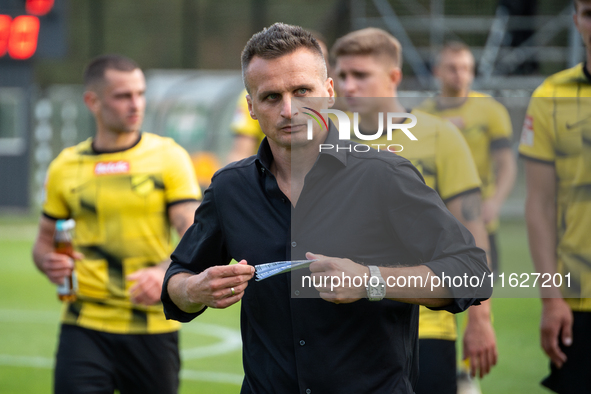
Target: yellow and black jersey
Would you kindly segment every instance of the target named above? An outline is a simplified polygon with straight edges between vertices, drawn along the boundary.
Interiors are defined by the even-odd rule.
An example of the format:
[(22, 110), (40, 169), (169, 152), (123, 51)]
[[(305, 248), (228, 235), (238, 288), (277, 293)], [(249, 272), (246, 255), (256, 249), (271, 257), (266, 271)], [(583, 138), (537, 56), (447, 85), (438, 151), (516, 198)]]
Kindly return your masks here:
[(46, 185), (46, 196), (43, 206), (43, 215), (55, 219), (73, 218), (77, 222), (73, 240), (75, 248), (84, 254), (85, 258), (75, 263), (79, 286), (78, 301), (64, 304), (62, 322), (106, 332), (132, 334), (170, 332), (178, 329), (178, 322), (166, 321), (160, 304), (148, 307), (131, 304), (129, 296), (130, 283), (125, 277), (138, 270), (159, 264), (168, 258), (172, 250), (170, 229), (167, 208), (175, 203), (202, 199), (190, 158), (186, 151), (169, 138), (143, 133), (137, 144), (127, 150), (111, 153), (97, 153), (92, 149), (92, 138), (63, 151), (50, 165)]
[[(481, 184), (473, 159), (468, 146), (458, 129), (450, 122), (417, 110), (412, 110), (411, 113), (416, 116), (417, 121), (416, 125), (408, 130), (418, 139), (412, 142), (401, 130), (393, 130), (391, 141), (387, 139), (385, 133), (378, 139), (373, 141), (353, 140), (370, 146), (380, 144), (386, 147), (396, 143), (390, 150), (400, 150), (400, 144), (403, 150), (397, 153), (410, 161), (422, 174), (427, 185), (436, 190), (443, 201), (449, 201), (465, 193), (479, 189)], [(422, 306), (420, 310), (419, 331), (419, 337), (449, 340), (455, 340), (457, 336), (455, 316), (445, 311), (434, 311)], [(404, 123), (409, 123), (411, 119), (407, 119)]]
[[(482, 183), (482, 198), (486, 199), (492, 197), (496, 191), (494, 170), (491, 153), (496, 149), (511, 147), (512, 129), (511, 122), (507, 109), (500, 103), (490, 96), (478, 92), (470, 91), (466, 100), (460, 106), (446, 107), (437, 99), (431, 98), (424, 101), (419, 108), (428, 113), (448, 119), (455, 118), (462, 119), (459, 123), (464, 125), (460, 129), (470, 148)], [(498, 227), (498, 220), (487, 224), (487, 230), (491, 233), (496, 231)]]
[(523, 128), (519, 150), (521, 156), (527, 159), (541, 161), (555, 166), (557, 181), (557, 248), (558, 272), (564, 274), (571, 273), (571, 287), (563, 287), (563, 293), (573, 310), (582, 311), (591, 311), (591, 244), (589, 237), (591, 226), (591, 78), (582, 63), (574, 67), (555, 74), (546, 79), (543, 84), (534, 91), (527, 112)]
[[(257, 140), (257, 148), (265, 136), (260, 127), (259, 122), (251, 117), (249, 112), (248, 105), (245, 96), (249, 94), (245, 89), (240, 95), (237, 102), (235, 111), (231, 126), (232, 131), (237, 135), (250, 137)], [(254, 155), (257, 152), (253, 152)]]

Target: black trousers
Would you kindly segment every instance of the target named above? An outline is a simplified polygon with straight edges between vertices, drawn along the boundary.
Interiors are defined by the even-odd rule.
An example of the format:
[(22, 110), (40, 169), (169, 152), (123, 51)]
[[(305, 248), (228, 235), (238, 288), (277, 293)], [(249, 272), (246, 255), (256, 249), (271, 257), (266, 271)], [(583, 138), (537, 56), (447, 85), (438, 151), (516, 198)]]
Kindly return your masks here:
[(146, 335), (134, 335), (112, 334), (64, 324), (61, 329), (54, 374), (54, 394), (112, 394), (116, 389), (122, 394), (177, 394), (179, 383), (180, 358), (178, 348), (178, 332)]
[(573, 312), (574, 319), (572, 331), (573, 333), (573, 341), (571, 346), (567, 347), (560, 344), (560, 347), (567, 357), (567, 361), (563, 365), (561, 369), (556, 368), (554, 364), (550, 363), (551, 374), (542, 381), (542, 385), (560, 394), (576, 394), (591, 393), (591, 376), (590, 372), (591, 358), (591, 312)]
[(415, 388), (415, 394), (457, 394), (456, 359), (456, 352), (455, 341), (435, 339), (419, 339), (419, 376), (418, 383)]

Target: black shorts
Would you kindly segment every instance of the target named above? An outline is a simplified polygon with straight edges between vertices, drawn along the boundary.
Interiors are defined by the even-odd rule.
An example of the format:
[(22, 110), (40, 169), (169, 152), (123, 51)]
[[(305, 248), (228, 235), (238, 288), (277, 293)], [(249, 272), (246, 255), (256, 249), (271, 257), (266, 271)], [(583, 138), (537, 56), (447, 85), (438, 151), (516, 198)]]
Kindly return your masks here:
[(457, 394), (456, 358), (456, 347), (455, 341), (435, 339), (419, 339), (419, 374), (418, 383), (415, 388), (415, 394)]
[(551, 374), (542, 381), (542, 385), (560, 394), (581, 393), (591, 393), (591, 376), (590, 372), (591, 356), (591, 312), (573, 312), (574, 319), (573, 328), (573, 341), (571, 346), (567, 347), (560, 345), (561, 349), (567, 355), (567, 360), (563, 365), (561, 369), (557, 369), (554, 364), (550, 363)]
[(102, 394), (112, 394), (116, 388), (122, 394), (177, 394), (179, 383), (180, 360), (178, 348), (178, 332), (146, 335), (126, 335), (105, 333), (75, 326), (62, 324), (54, 374), (54, 394), (81, 394), (85, 393)]

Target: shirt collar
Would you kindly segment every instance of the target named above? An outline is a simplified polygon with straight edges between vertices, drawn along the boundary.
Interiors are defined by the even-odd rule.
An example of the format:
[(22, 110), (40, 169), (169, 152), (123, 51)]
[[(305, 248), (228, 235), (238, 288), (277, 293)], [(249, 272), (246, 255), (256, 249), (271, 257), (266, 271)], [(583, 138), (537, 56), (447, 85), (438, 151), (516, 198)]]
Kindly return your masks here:
[[(329, 118), (329, 127), (327, 137), (323, 143), (331, 145), (336, 148), (320, 152), (319, 156), (322, 157), (326, 156), (335, 158), (346, 167), (347, 161), (347, 156), (348, 150), (343, 148), (351, 143), (350, 141), (339, 140), (339, 132), (333, 122)], [(270, 171), (271, 164), (273, 161), (273, 156), (266, 136), (260, 144), (256, 157), (257, 168), (261, 171), (259, 172)], [(339, 148), (343, 149), (336, 149), (337, 145)]]
[(273, 160), (273, 156), (266, 136), (261, 142), (257, 153), (255, 162), (260, 173), (264, 173), (266, 171), (270, 172), (271, 165)]

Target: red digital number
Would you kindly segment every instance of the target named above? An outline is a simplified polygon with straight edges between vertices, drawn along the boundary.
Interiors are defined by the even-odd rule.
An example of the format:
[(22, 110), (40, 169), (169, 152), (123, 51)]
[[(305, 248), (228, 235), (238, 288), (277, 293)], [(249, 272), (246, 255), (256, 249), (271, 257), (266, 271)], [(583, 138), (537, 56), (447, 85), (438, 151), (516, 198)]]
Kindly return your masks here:
[(8, 43), (10, 35), (10, 29), (12, 18), (7, 15), (0, 15), (0, 57), (4, 56), (8, 49)]
[(34, 15), (41, 16), (45, 15), (50, 12), (54, 5), (54, 0), (26, 0), (26, 13)]
[(12, 21), (8, 43), (8, 54), (14, 59), (22, 60), (30, 58), (34, 54), (36, 50), (40, 23), (38, 17), (27, 15), (22, 15), (17, 17)]

